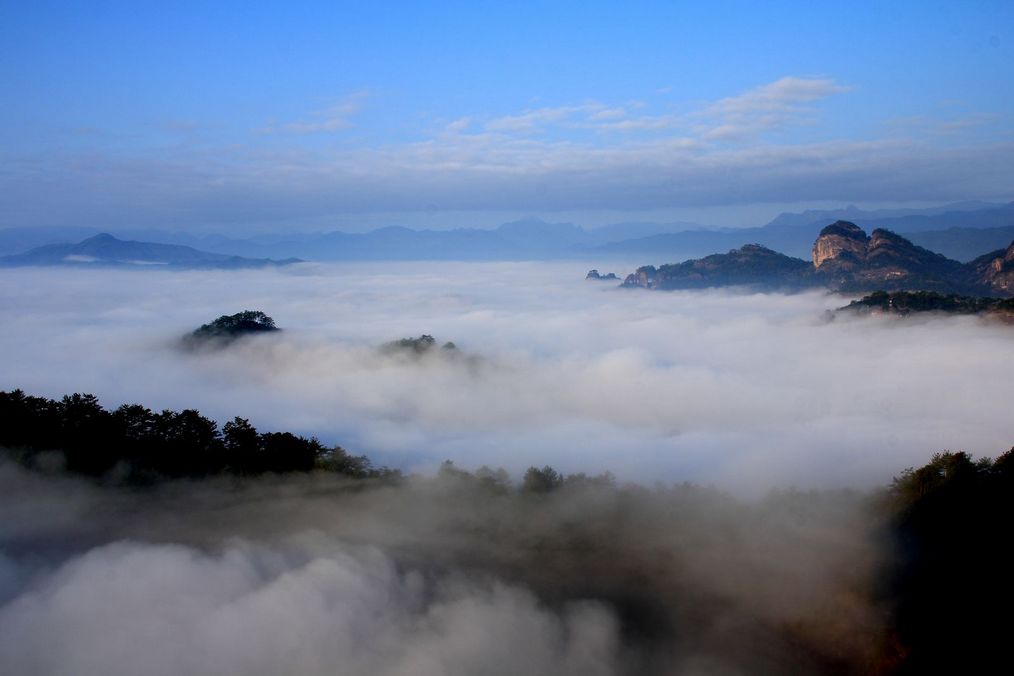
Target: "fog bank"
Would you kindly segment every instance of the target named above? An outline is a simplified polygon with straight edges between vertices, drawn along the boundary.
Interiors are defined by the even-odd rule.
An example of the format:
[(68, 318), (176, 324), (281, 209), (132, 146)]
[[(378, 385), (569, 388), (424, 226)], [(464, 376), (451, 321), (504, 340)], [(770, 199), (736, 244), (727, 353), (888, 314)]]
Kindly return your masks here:
[[(466, 467), (503, 466), (517, 477), (530, 464), (550, 464), (564, 471), (611, 472), (630, 480), (691, 480), (760, 492), (774, 485), (869, 485), (944, 448), (992, 456), (1009, 447), (1014, 436), (1007, 409), (1014, 393), (1014, 363), (1008, 358), (1012, 329), (971, 318), (879, 318), (824, 320), (823, 313), (847, 300), (814, 292), (789, 296), (714, 291), (665, 293), (623, 290), (582, 280), (588, 265), (517, 263), (469, 264), (390, 264), (320, 265), (265, 271), (193, 272), (22, 269), (0, 271), (1, 385), (51, 397), (79, 390), (96, 394), (107, 407), (133, 401), (154, 408), (194, 408), (222, 422), (240, 414), (262, 430), (292, 430), (408, 470), (431, 470), (445, 458)], [(176, 350), (176, 337), (215, 317), (244, 309), (264, 309), (285, 331), (214, 352), (190, 354)], [(424, 333), (456, 343), (464, 357), (431, 356), (412, 359), (380, 354), (375, 348), (386, 341)]]
[(548, 495), (507, 493), (450, 472), (396, 486), (355, 485), (332, 475), (173, 483), (146, 490), (109, 488), (65, 476), (33, 473), (0, 459), (0, 506), (9, 517), (0, 527), (0, 663), (12, 674), (460, 674), (718, 674), (841, 673), (876, 660), (885, 615), (873, 595), (873, 577), (881, 557), (874, 536), (876, 524), (858, 495), (782, 494), (757, 503), (740, 503), (717, 492), (691, 487), (651, 490), (572, 485)]

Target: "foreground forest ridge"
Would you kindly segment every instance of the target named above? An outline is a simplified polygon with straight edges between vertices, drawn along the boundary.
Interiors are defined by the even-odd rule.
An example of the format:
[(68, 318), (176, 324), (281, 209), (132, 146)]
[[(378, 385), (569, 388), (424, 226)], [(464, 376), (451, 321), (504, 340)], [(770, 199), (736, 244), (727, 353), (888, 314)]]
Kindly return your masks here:
[(115, 469), (121, 472), (125, 481), (133, 483), (183, 477), (199, 477), (219, 474), (252, 475), (320, 470), (337, 472), (355, 478), (395, 476), (397, 472), (386, 468), (374, 469), (367, 458), (351, 456), (339, 446), (327, 448), (317, 440), (283, 432), (260, 433), (245, 419), (237, 417), (221, 427), (195, 410), (155, 412), (138, 404), (122, 405), (114, 411), (106, 411), (92, 394), (65, 395), (60, 401), (25, 395), (20, 389), (10, 392), (0, 392), (0, 419), (7, 421), (0, 432), (0, 446), (19, 450), (21, 460), (30, 464), (36, 454), (48, 451), (60, 452), (68, 471), (93, 476), (102, 476)]
[[(382, 540), (408, 565), (469, 567), (530, 588), (550, 607), (586, 598), (603, 603), (617, 614), (624, 639), (638, 655), (627, 673), (666, 673), (674, 651), (693, 650), (756, 673), (969, 673), (1002, 659), (1014, 587), (1009, 575), (1014, 559), (1004, 542), (1014, 510), (1014, 449), (992, 460), (957, 452), (939, 452), (923, 467), (905, 470), (881, 489), (871, 492), (778, 490), (759, 503), (745, 503), (715, 489), (686, 484), (650, 489), (618, 482), (611, 476), (562, 475), (550, 467), (530, 468), (518, 485), (502, 470), (463, 471), (447, 461), (435, 477), (404, 476), (396, 470), (375, 468), (367, 458), (286, 432), (259, 433), (246, 419), (236, 418), (221, 428), (195, 410), (154, 412), (136, 403), (107, 412), (92, 395), (73, 394), (56, 401), (16, 391), (0, 393), (0, 444), (7, 459), (27, 468), (36, 482), (60, 482), (64, 472), (98, 479), (93, 490), (138, 504), (142, 514), (169, 499), (165, 514), (213, 508), (218, 522), (230, 501), (238, 501), (248, 529), (261, 520), (247, 517), (249, 510), (286, 510), (296, 495), (317, 496), (287, 528), (338, 528), (341, 537), (376, 539), (375, 531), (357, 525), (390, 520)], [(283, 476), (288, 482), (314, 480), (279, 502), (272, 496)], [(130, 537), (143, 537), (155, 517), (147, 514), (136, 532), (129, 515), (118, 526)], [(329, 525), (323, 520), (331, 509), (345, 517)], [(4, 545), (17, 553), (17, 539)]]

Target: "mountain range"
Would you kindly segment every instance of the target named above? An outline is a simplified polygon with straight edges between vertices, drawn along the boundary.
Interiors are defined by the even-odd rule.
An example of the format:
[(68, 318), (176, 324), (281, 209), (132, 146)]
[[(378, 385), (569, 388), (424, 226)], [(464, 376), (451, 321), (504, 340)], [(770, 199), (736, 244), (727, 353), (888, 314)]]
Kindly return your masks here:
[(995, 250), (964, 264), (922, 247), (894, 232), (879, 227), (869, 235), (855, 224), (847, 221), (837, 221), (821, 230), (812, 247), (810, 261), (785, 255), (759, 244), (749, 244), (725, 254), (715, 254), (674, 264), (641, 267), (624, 280), (623, 286), (657, 289), (688, 289), (725, 286), (747, 286), (767, 290), (793, 290), (824, 287), (836, 292), (903, 291), (927, 291), (974, 296), (1014, 296), (1014, 242), (1005, 248)]
[(911, 210), (886, 210), (864, 211), (851, 206), (843, 209), (804, 212), (800, 214), (782, 214), (764, 226), (753, 228), (729, 229), (720, 231), (700, 229), (660, 234), (608, 244), (595, 249), (603, 254), (642, 255), (663, 255), (679, 258), (702, 256), (715, 251), (729, 250), (746, 242), (752, 242), (797, 257), (807, 257), (815, 237), (827, 223), (838, 221), (860, 222), (867, 228), (888, 230), (903, 234), (914, 243), (938, 251), (951, 258), (962, 261), (969, 261), (982, 254), (1005, 246), (1014, 238), (1014, 202), (1002, 205), (974, 202), (964, 202), (916, 213)]
[[(386, 227), (364, 233), (332, 232), (263, 234), (245, 238), (149, 230), (118, 231), (119, 238), (187, 246), (210, 253), (255, 258), (291, 257), (323, 261), (364, 260), (632, 260), (648, 255), (682, 259), (728, 250), (750, 241), (797, 257), (806, 257), (815, 237), (825, 224), (839, 220), (862, 223), (864, 227), (884, 229), (903, 234), (913, 242), (960, 261), (969, 261), (985, 252), (1005, 246), (1014, 238), (1014, 203), (959, 202), (935, 208), (862, 210), (852, 206), (840, 209), (784, 213), (763, 226), (746, 228), (710, 228), (687, 222), (665, 223), (628, 222), (587, 229), (568, 223), (548, 223), (536, 218), (506, 223), (494, 229), (417, 230), (403, 227)], [(16, 254), (41, 245), (76, 241), (98, 233), (87, 228), (9, 228), (0, 231), (0, 253)]]
[(188, 246), (135, 241), (124, 241), (104, 232), (74, 244), (53, 244), (36, 247), (22, 254), (0, 257), (0, 266), (91, 266), (142, 267), (163, 266), (175, 268), (218, 268), (227, 269), (252, 268), (301, 262), (295, 258), (280, 260), (247, 258), (203, 251)]

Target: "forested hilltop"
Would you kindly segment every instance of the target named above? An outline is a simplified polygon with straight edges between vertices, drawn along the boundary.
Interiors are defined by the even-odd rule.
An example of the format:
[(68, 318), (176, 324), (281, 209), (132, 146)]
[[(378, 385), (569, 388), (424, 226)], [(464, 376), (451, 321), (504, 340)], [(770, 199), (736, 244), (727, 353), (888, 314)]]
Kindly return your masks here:
[(247, 419), (236, 417), (219, 428), (216, 422), (191, 409), (157, 412), (138, 404), (125, 404), (112, 411), (105, 410), (94, 395), (77, 393), (55, 400), (27, 395), (20, 390), (0, 393), (0, 445), (9, 448), (22, 463), (30, 465), (43, 454), (57, 454), (62, 458), (68, 471), (93, 476), (101, 476), (115, 470), (127, 482), (145, 482), (159, 479), (210, 476), (220, 474), (244, 475), (320, 471), (334, 472), (356, 478), (396, 478), (399, 472), (385, 468), (374, 468), (366, 457), (351, 455), (339, 446), (327, 447), (315, 438), (307, 438), (287, 432), (259, 432)]

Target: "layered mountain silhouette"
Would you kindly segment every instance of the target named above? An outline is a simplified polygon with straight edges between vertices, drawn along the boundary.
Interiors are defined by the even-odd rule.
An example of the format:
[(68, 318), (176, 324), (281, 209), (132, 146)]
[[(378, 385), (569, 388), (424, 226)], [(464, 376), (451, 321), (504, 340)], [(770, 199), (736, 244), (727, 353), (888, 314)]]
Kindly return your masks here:
[(178, 268), (222, 268), (227, 269), (263, 267), (273, 265), (284, 265), (299, 262), (296, 258), (281, 260), (247, 258), (203, 251), (188, 246), (121, 240), (111, 235), (103, 233), (86, 239), (76, 244), (53, 244), (35, 248), (22, 254), (0, 257), (0, 266), (102, 266), (129, 267), (166, 266)]
[(717, 254), (676, 264), (642, 267), (625, 279), (624, 286), (660, 289), (686, 289), (725, 286), (746, 286), (770, 290), (794, 290), (824, 287), (838, 292), (901, 291), (932, 291), (940, 293), (1008, 297), (1014, 295), (1014, 244), (979, 257), (968, 263), (958, 262), (919, 246), (890, 230), (878, 229), (869, 234), (849, 221), (838, 221), (822, 229), (812, 248), (811, 262), (785, 255), (758, 244), (750, 244), (724, 254)]
[[(728, 250), (748, 241), (794, 256), (805, 258), (822, 226), (840, 220), (854, 222), (899, 233), (919, 245), (965, 262), (1014, 240), (1014, 203), (958, 202), (934, 208), (865, 210), (853, 207), (782, 214), (763, 226), (744, 228), (715, 228), (687, 222), (652, 223), (627, 222), (586, 229), (570, 223), (552, 223), (533, 218), (505, 223), (494, 229), (468, 228), (424, 230), (388, 226), (368, 232), (275, 232), (243, 237), (129, 228), (112, 233), (121, 239), (190, 246), (202, 251), (255, 258), (295, 257), (319, 261), (373, 260), (380, 261), (415, 260), (543, 260), (576, 259), (587, 261), (629, 260), (647, 256), (664, 256), (674, 261)], [(99, 231), (82, 227), (11, 227), (0, 229), (0, 254), (19, 254), (39, 246), (80, 240)]]

